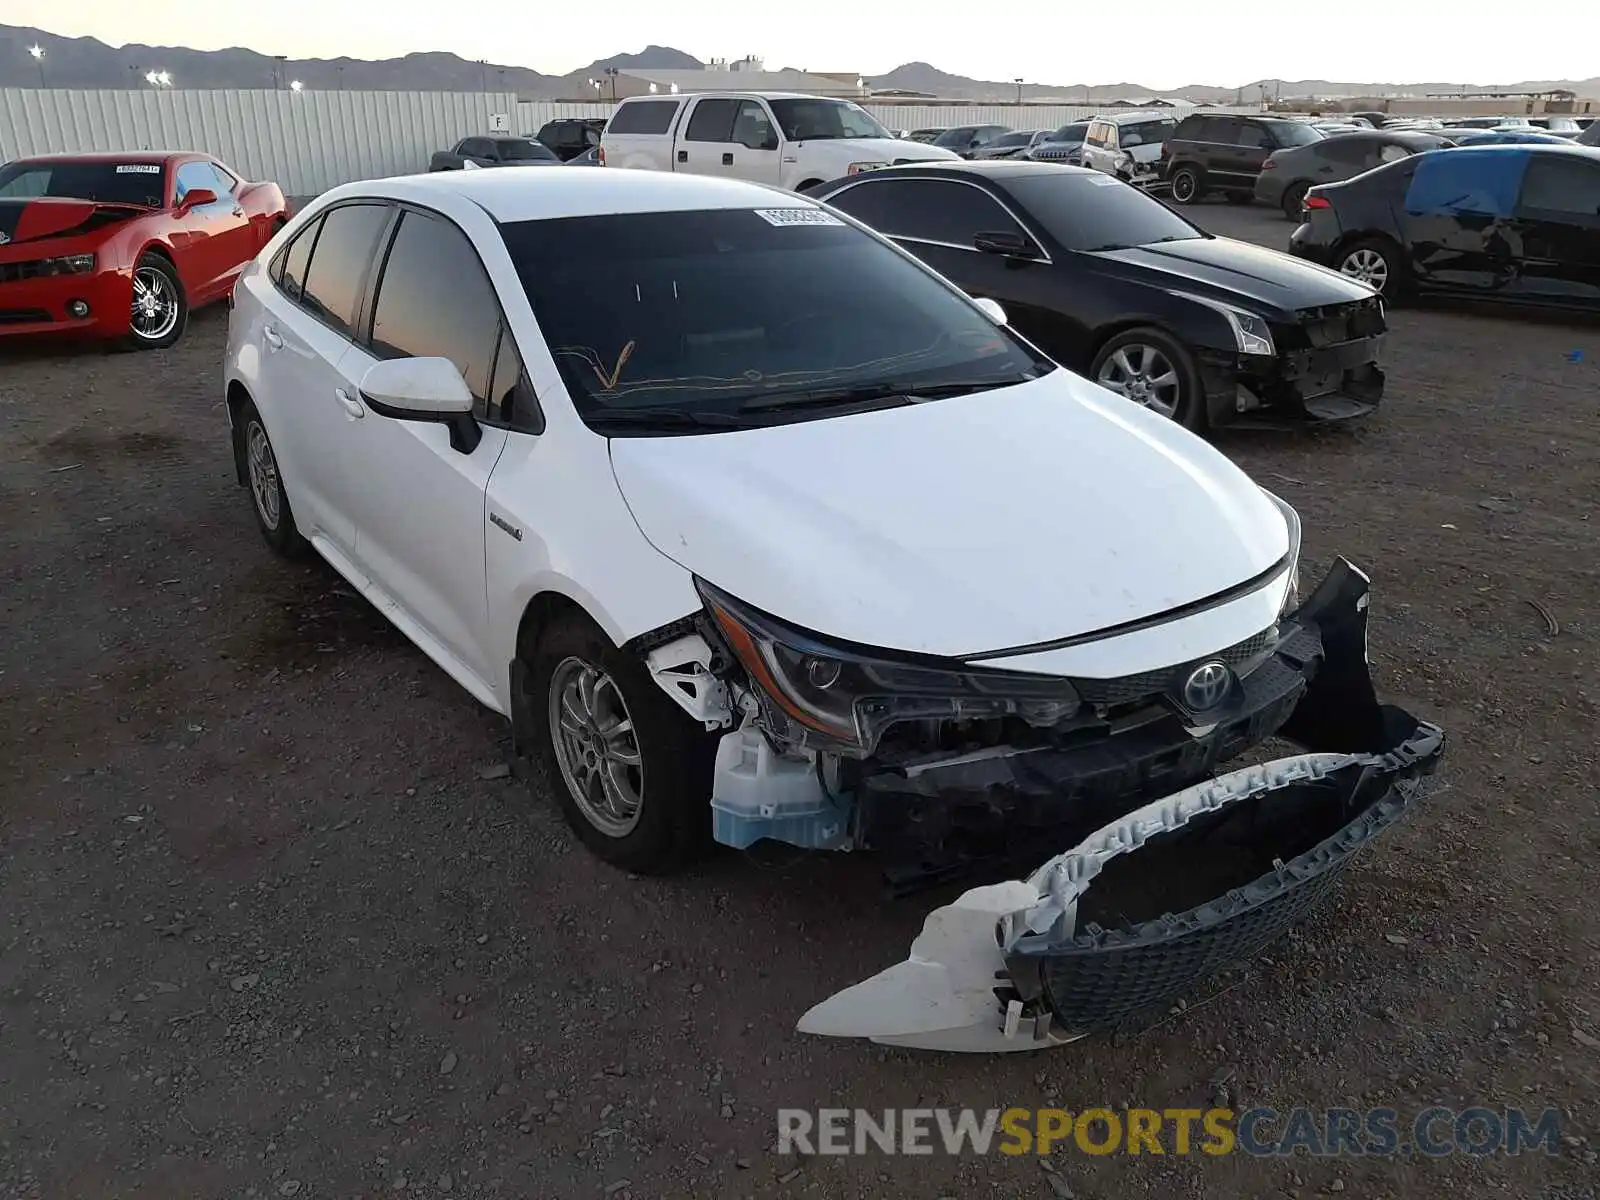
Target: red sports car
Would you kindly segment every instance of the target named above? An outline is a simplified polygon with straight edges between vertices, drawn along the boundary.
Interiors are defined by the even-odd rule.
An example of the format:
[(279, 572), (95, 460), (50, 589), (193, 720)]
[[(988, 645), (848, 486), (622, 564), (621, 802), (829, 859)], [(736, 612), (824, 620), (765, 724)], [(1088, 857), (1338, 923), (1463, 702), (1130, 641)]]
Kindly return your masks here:
[(133, 349), (170, 347), (183, 334), (190, 309), (227, 296), (237, 275), (288, 219), (285, 199), (277, 184), (247, 182), (215, 159), (202, 154), (145, 152), (44, 156), (0, 165), (0, 337), (56, 333), (115, 340)]

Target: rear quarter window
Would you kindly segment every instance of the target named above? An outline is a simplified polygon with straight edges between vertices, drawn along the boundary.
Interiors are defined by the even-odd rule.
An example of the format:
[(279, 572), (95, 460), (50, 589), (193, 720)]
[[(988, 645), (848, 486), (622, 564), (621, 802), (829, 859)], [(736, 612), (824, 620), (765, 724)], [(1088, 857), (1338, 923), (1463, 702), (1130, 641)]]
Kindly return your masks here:
[(613, 134), (662, 134), (668, 131), (681, 102), (674, 100), (630, 100), (618, 107), (606, 128), (606, 132)]

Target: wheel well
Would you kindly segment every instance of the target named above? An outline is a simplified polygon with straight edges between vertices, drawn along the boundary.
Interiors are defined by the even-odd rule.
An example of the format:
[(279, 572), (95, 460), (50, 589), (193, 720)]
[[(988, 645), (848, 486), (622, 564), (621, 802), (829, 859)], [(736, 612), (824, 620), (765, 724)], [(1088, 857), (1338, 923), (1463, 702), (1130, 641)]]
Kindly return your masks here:
[(1361, 242), (1372, 242), (1382, 244), (1395, 256), (1394, 263), (1396, 268), (1402, 266), (1403, 251), (1400, 245), (1393, 237), (1381, 232), (1359, 231), (1342, 235), (1333, 247), (1333, 256), (1336, 260), (1346, 254), (1350, 247)]
[(795, 189), (797, 192), (804, 191), (804, 189), (821, 184), (822, 180), (814, 178), (810, 178), (803, 181), (797, 185)]
[(171, 267), (176, 275), (176, 262), (170, 250), (163, 243), (155, 242), (144, 247), (137, 258), (141, 259), (147, 255), (161, 258)]
[(570, 613), (578, 613), (586, 619), (591, 619), (581, 605), (564, 594), (546, 591), (535, 595), (528, 603), (519, 624), (516, 641), (516, 658), (529, 663), (543, 630), (557, 619)]
[(247, 486), (247, 480), (243, 457), (239, 452), (239, 437), (243, 411), (246, 404), (251, 402), (251, 398), (245, 386), (238, 381), (232, 381), (227, 386), (226, 399), (232, 432), (233, 454), (237, 482), (241, 486)]

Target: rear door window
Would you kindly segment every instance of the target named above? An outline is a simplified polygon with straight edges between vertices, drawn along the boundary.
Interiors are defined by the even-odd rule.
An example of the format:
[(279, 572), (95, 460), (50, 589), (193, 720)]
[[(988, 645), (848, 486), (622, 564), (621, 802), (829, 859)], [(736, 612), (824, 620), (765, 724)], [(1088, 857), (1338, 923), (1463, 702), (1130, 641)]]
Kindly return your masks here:
[(357, 308), (380, 236), (389, 221), (390, 211), (387, 205), (362, 203), (339, 206), (329, 211), (323, 220), (302, 287), (301, 302), (312, 314), (343, 335), (351, 336)]
[(1427, 155), (1420, 159), (1407, 192), (1405, 207), (1407, 212), (1415, 215), (1466, 214), (1494, 217), (1508, 216), (1515, 207), (1530, 155), (1520, 150), (1481, 150), (1459, 149)]
[(285, 295), (298, 304), (302, 298), (302, 291), (313, 248), (322, 223), (321, 218), (311, 221), (278, 256), (273, 267), (272, 278)]
[(684, 135), (684, 140), (701, 142), (728, 143), (732, 141), (732, 130), (738, 104), (734, 99), (699, 99), (691, 113)]
[(1521, 191), (1520, 207), (1546, 214), (1559, 214), (1573, 217), (1600, 218), (1600, 167), (1581, 158), (1562, 155), (1541, 155), (1533, 157), (1527, 168)]
[(845, 190), (828, 202), (882, 233), (895, 237), (972, 249), (978, 232), (1026, 232), (991, 195), (969, 184), (940, 180), (884, 180), (863, 182)]

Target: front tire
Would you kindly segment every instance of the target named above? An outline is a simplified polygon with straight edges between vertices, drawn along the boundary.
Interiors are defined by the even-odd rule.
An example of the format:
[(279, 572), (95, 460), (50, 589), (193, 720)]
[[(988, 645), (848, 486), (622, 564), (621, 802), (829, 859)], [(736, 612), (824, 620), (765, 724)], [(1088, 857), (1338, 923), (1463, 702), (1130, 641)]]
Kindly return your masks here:
[(544, 710), (534, 736), (568, 825), (594, 854), (617, 867), (644, 874), (666, 874), (690, 862), (708, 846), (715, 740), (659, 688), (640, 659), (619, 649), (586, 616), (571, 614), (559, 618), (540, 636), (530, 666), (533, 699)]
[(297, 527), (270, 439), (257, 409), (251, 401), (246, 400), (240, 407), (236, 454), (240, 456), (258, 527), (264, 539), (274, 552), (285, 558), (296, 559), (305, 557), (310, 546)]
[(1089, 374), (1096, 383), (1193, 431), (1202, 431), (1207, 424), (1203, 389), (1193, 356), (1183, 344), (1166, 332), (1154, 327), (1139, 327), (1115, 335), (1095, 355)]
[(1204, 192), (1199, 172), (1193, 167), (1183, 166), (1173, 172), (1170, 181), (1172, 197), (1176, 203), (1185, 205), (1197, 203), (1203, 198)]
[(128, 334), (122, 339), (121, 348), (138, 351), (162, 349), (175, 345), (185, 331), (189, 311), (187, 298), (176, 271), (170, 261), (158, 254), (148, 253), (140, 258), (134, 270)]

